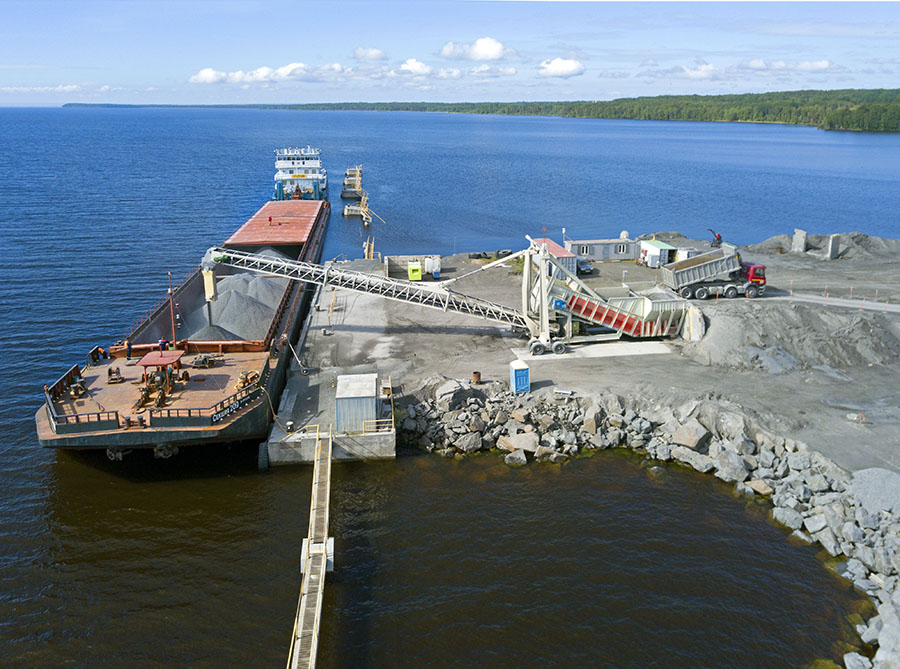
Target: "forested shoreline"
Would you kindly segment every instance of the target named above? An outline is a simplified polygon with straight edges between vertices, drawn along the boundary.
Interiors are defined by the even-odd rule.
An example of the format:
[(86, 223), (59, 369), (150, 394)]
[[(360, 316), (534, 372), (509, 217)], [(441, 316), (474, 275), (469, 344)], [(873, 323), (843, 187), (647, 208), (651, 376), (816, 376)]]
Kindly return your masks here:
[(807, 90), (752, 94), (720, 95), (672, 95), (618, 99), (609, 101), (443, 103), (427, 102), (365, 102), (286, 104), (194, 105), (132, 105), (69, 103), (65, 107), (149, 107), (160, 108), (179, 107), (317, 110), (399, 111), (550, 116), (588, 118), (681, 121), (778, 123), (807, 125), (827, 130), (844, 130), (874, 132), (900, 132), (900, 89), (848, 89), (831, 91)]

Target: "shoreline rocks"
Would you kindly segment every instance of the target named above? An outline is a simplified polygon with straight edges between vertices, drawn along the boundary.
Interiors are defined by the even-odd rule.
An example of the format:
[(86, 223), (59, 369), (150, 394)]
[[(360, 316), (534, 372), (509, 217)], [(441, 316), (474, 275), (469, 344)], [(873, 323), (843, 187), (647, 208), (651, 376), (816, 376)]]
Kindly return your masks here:
[(605, 393), (589, 396), (557, 396), (550, 388), (516, 396), (502, 383), (471, 384), (455, 380), (437, 379), (432, 385), (435, 390), (401, 400), (398, 435), (402, 444), (452, 457), (465, 457), (484, 451), (498, 451), (510, 466), (523, 466), (531, 462), (564, 463), (582, 451), (624, 447), (654, 460), (676, 462), (735, 484), (737, 493), (768, 498), (772, 504), (772, 518), (804, 541), (817, 543), (834, 558), (846, 558), (837, 571), (873, 600), (879, 613), (857, 629), (863, 642), (879, 648), (871, 661), (859, 653), (847, 653), (844, 665), (900, 669), (900, 522), (900, 473), (871, 468), (851, 474), (804, 443), (769, 432), (757, 416), (748, 416), (740, 406), (712, 397), (689, 400), (674, 408)]

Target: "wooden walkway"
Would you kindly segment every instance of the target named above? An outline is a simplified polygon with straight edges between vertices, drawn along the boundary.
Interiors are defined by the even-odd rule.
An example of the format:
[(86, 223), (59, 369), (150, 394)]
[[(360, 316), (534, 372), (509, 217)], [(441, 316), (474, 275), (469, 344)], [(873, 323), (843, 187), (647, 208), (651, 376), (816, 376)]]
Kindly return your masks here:
[(302, 669), (315, 667), (327, 562), (328, 532), (332, 446), (331, 432), (327, 436), (319, 434), (316, 429), (316, 454), (314, 464), (309, 520), (309, 532), (305, 544), (305, 562), (301, 588), (287, 665), (288, 669)]

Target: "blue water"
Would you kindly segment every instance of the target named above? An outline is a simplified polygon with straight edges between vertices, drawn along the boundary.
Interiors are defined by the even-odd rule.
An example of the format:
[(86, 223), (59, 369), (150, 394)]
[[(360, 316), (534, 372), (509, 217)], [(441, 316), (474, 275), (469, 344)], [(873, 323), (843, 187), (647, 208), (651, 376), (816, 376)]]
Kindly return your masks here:
[[(820, 233), (855, 230), (889, 237), (900, 237), (900, 136), (834, 133), (789, 126), (675, 123), (431, 114), (217, 110), (0, 109), (0, 360), (2, 391), (0, 417), (0, 641), (17, 664), (90, 664), (105, 656), (117, 664), (215, 664), (280, 662), (297, 585), (294, 544), (303, 531), (308, 471), (256, 475), (255, 460), (195, 458), (121, 468), (37, 448), (33, 419), (43, 383), (53, 381), (95, 344), (108, 344), (165, 295), (169, 270), (176, 279), (192, 271), (206, 247), (220, 243), (271, 195), (274, 148), (309, 143), (322, 149), (335, 207), (323, 256), (358, 256), (369, 233), (382, 253), (471, 251), (521, 247), (524, 234), (592, 238), (675, 230), (706, 239), (711, 226), (731, 241), (748, 244), (797, 227)], [(441, 544), (413, 545), (394, 563), (380, 548), (379, 532), (401, 533), (407, 501), (388, 492), (417, 485), (421, 467), (409, 462), (374, 469), (378, 498), (354, 497), (352, 481), (334, 504), (350, 526), (343, 546), (379, 572), (377, 581), (351, 569), (329, 593), (329, 609), (347, 617), (324, 621), (328, 639), (355, 661), (393, 663), (396, 631), (372, 610), (412, 607), (435, 583), (406, 581), (422, 552), (441, 565)], [(769, 626), (813, 636), (786, 664), (828, 654), (839, 625), (837, 609), (803, 631), (790, 626), (832, 582), (820, 577)], [(727, 499), (715, 511), (749, 527), (748, 537), (782, 553), (776, 562), (814, 566), (813, 549), (786, 545), (779, 531)], [(358, 220), (340, 217), (340, 188), (344, 168), (361, 162), (372, 208), (388, 222), (364, 231)], [(493, 555), (508, 567), (537, 564), (541, 549), (513, 530), (527, 511), (495, 508), (513, 552)], [(488, 505), (487, 492), (471, 495), (483, 464), (451, 475), (439, 468), (443, 494), (471, 497), (473, 510)], [(737, 582), (737, 591), (755, 592), (772, 584), (762, 603), (798, 580), (795, 571), (774, 572)], [(451, 504), (431, 507), (427, 525), (443, 536), (466, 533)], [(549, 607), (563, 611), (583, 576), (575, 563), (567, 566)], [(434, 656), (417, 649), (420, 661), (449, 664), (460, 639), (450, 636)], [(580, 534), (563, 534), (556, 539), (585, 553), (583, 568), (600, 569)], [(448, 605), (432, 643), (471, 614)], [(729, 650), (725, 641), (705, 654), (682, 656), (682, 665), (702, 663)], [(547, 524), (571, 511), (551, 500), (541, 512)], [(747, 601), (742, 629), (771, 609)], [(554, 488), (555, 473), (529, 472), (533, 485)], [(640, 663), (664, 662), (665, 652), (641, 647)], [(752, 651), (771, 632), (757, 628), (742, 648)], [(703, 620), (709, 597), (697, 594), (694, 620)], [(522, 635), (513, 635), (509, 658), (525, 653)], [(396, 579), (404, 579), (404, 601), (392, 601)], [(504, 653), (503, 634), (489, 640), (492, 653)], [(543, 628), (539, 613), (519, 624)], [(674, 496), (671, 505), (690, 504), (691, 495)], [(450, 566), (428, 572), (445, 581)], [(721, 577), (743, 569), (739, 558)]]

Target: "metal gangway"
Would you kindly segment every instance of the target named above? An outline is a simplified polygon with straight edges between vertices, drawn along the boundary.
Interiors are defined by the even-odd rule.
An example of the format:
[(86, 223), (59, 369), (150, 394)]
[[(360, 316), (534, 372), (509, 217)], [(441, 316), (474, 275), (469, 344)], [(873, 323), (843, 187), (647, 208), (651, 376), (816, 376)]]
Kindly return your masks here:
[(328, 536), (331, 467), (333, 442), (331, 429), (327, 436), (320, 433), (318, 426), (308, 426), (306, 430), (314, 433), (316, 442), (310, 507), (308, 537), (303, 542), (301, 564), (303, 575), (287, 665), (287, 669), (311, 668), (315, 666), (326, 571), (333, 570), (333, 541)]

